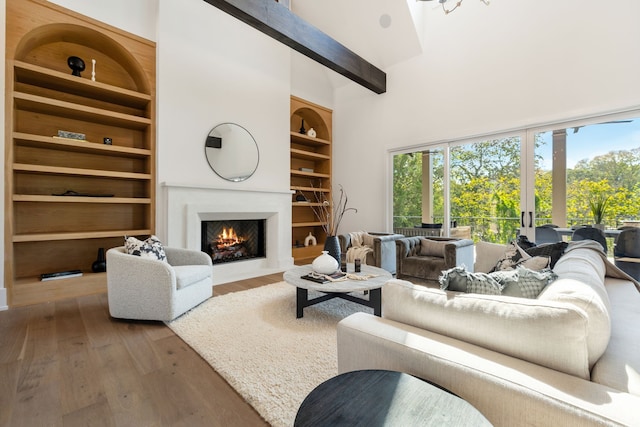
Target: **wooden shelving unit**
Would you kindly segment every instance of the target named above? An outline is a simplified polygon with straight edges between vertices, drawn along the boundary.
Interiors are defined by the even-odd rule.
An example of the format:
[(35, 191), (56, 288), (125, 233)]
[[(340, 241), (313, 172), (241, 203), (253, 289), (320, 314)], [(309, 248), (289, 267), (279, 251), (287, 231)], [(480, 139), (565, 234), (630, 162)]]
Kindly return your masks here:
[[(145, 236), (155, 232), (155, 43), (127, 33), (43, 0), (7, 0), (7, 36), (6, 65), (8, 106), (6, 110), (5, 189), (6, 218), (5, 225), (5, 280), (11, 307), (100, 292), (106, 290), (106, 274), (92, 273), (91, 266), (99, 249), (123, 245), (124, 235)], [(83, 277), (40, 282), (40, 273), (82, 269)], [(81, 56), (87, 66), (80, 77), (72, 75), (66, 61), (69, 56)], [(85, 134), (85, 140), (61, 138), (57, 136), (59, 130)], [(91, 79), (92, 58), (96, 60), (96, 80)], [(112, 138), (112, 145), (103, 144), (104, 137)]]
[[(332, 111), (326, 108), (299, 98), (292, 96), (291, 101), (290, 143), (291, 147), (291, 190), (295, 193), (292, 200), (292, 254), (296, 263), (300, 264), (309, 263), (320, 254), (326, 237), (323, 226), (314, 213), (312, 208), (320, 206), (317, 200), (316, 194), (321, 194), (330, 201), (331, 193), (332, 124)], [(307, 247), (303, 246), (305, 239), (310, 233), (317, 238), (317, 245)], [(306, 132), (312, 127), (316, 132), (316, 138), (300, 133), (303, 119)], [(304, 195), (308, 201), (304, 202), (296, 201), (296, 195)]]

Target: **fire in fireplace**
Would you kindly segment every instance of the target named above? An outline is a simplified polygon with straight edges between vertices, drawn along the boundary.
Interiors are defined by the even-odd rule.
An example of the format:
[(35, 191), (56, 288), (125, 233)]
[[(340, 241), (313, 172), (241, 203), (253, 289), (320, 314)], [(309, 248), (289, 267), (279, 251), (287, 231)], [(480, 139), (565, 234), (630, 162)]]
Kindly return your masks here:
[(202, 251), (208, 253), (212, 258), (213, 263), (218, 263), (229, 262), (261, 257), (265, 257), (265, 245), (264, 220), (226, 220), (222, 221), (202, 221), (202, 240), (201, 238)]

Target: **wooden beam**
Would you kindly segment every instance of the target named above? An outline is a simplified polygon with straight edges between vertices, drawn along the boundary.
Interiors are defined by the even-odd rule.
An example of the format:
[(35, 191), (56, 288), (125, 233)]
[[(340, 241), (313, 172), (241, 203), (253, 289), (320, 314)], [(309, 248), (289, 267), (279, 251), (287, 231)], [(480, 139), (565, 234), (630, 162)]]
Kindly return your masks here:
[(386, 93), (386, 74), (382, 71), (318, 29), (291, 12), (288, 8), (272, 0), (203, 0), (211, 5), (227, 13), (312, 59), (378, 94)]

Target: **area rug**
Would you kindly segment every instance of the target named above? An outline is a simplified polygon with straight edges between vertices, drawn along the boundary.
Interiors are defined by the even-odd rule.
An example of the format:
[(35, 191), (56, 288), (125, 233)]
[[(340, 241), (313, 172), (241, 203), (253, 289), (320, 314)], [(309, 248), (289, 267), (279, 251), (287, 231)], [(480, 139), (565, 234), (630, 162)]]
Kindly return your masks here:
[(272, 426), (292, 426), (297, 410), (308, 393), (321, 383), (337, 374), (336, 327), (338, 321), (357, 311), (372, 312), (372, 309), (340, 299), (333, 299), (305, 309), (303, 318), (296, 319), (295, 299), (296, 293), (294, 286), (282, 282), (248, 290), (214, 297), (167, 325), (207, 361)]

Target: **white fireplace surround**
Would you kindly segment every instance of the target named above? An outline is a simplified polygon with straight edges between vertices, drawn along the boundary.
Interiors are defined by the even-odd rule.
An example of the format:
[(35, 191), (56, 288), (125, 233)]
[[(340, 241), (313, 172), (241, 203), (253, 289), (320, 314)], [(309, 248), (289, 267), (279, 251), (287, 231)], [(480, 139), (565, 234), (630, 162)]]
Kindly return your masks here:
[(252, 259), (228, 263), (214, 264), (213, 280), (215, 285), (283, 271), (294, 266), (291, 251), (291, 191), (249, 190), (224, 189), (192, 185), (163, 183), (164, 209), (166, 245), (197, 250), (201, 250), (201, 221), (265, 219), (265, 258)]

